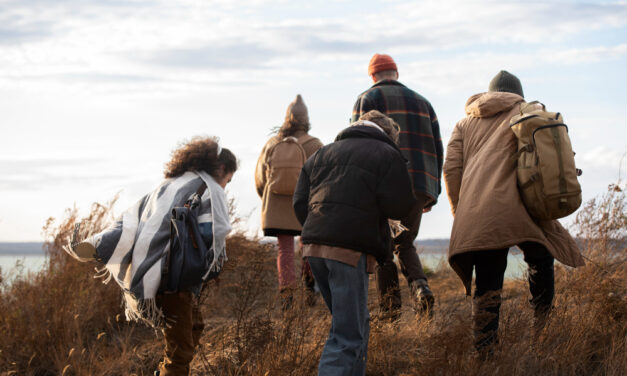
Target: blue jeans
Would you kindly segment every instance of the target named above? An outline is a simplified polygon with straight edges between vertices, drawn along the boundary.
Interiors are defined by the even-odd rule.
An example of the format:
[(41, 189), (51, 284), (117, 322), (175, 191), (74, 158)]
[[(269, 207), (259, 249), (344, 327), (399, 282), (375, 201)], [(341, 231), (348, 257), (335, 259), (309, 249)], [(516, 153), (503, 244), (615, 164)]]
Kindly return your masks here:
[(355, 267), (337, 261), (315, 257), (308, 257), (312, 272), (321, 292), (322, 296), (332, 315), (332, 321), (330, 331), (320, 360), (318, 372), (318, 376), (365, 376), (367, 348), (369, 335), (369, 313), (367, 305), (368, 289), (368, 276), (366, 270), (366, 256), (364, 253)]

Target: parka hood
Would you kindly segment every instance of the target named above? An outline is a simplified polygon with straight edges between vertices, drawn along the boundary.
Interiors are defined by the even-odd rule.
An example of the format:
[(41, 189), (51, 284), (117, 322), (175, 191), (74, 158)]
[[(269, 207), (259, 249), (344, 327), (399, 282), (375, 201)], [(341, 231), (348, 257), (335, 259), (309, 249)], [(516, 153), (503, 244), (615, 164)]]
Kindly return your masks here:
[(385, 143), (391, 146), (395, 149), (400, 153), (400, 150), (396, 144), (384, 133), (380, 130), (370, 126), (362, 125), (354, 125), (356, 126), (351, 126), (345, 129), (338, 134), (335, 141), (338, 141), (349, 138), (369, 138), (376, 139)]
[(516, 104), (524, 101), (524, 98), (517, 94), (506, 92), (486, 92), (473, 95), (468, 100), (465, 107), (466, 114), (473, 117), (480, 118), (491, 117), (503, 111), (508, 111)]

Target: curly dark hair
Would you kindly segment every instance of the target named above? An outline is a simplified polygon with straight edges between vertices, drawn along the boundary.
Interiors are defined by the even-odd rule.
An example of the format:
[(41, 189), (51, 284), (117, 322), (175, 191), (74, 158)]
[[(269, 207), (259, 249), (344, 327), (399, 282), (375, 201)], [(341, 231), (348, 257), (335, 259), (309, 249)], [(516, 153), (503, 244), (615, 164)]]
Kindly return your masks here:
[(182, 142), (179, 145), (172, 153), (171, 160), (166, 163), (164, 172), (165, 178), (172, 178), (177, 177), (190, 170), (205, 171), (214, 177), (220, 177), (217, 175), (220, 166), (224, 166), (224, 173), (236, 172), (238, 166), (237, 159), (229, 149), (223, 148), (218, 156), (218, 139), (215, 137), (207, 137), (195, 136), (191, 140)]
[(359, 120), (367, 120), (373, 122), (381, 127), (388, 136), (398, 145), (399, 138), (400, 126), (391, 118), (380, 112), (376, 110), (372, 110), (360, 116)]

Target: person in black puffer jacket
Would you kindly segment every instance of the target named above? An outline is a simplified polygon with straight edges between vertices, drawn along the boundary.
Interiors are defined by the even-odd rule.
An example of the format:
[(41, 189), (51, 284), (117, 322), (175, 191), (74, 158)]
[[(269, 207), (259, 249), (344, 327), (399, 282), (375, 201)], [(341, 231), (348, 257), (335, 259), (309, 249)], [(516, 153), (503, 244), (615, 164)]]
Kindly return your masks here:
[(375, 110), (367, 113), (337, 136), (335, 142), (323, 147), (307, 160), (300, 174), (293, 200), (296, 216), (303, 225), (301, 236), (303, 247), (303, 256), (307, 258), (324, 300), (332, 314), (332, 327), (319, 364), (319, 375), (365, 374), (366, 357), (369, 329), (369, 314), (367, 306), (368, 280), (367, 273), (374, 271), (375, 259), (383, 263), (391, 249), (391, 233), (388, 219), (399, 219), (408, 214), (415, 200), (404, 158), (396, 144), (399, 130), (398, 125), (390, 118)]

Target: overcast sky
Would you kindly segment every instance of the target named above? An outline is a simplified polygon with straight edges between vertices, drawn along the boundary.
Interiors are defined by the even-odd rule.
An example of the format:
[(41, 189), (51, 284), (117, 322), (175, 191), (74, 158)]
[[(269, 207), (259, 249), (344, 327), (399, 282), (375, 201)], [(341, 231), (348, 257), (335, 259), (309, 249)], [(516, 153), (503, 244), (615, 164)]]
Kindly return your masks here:
[[(0, 0), (0, 241), (39, 241), (41, 227), (49, 216), (62, 217), (65, 208), (77, 205), (84, 214), (93, 201), (105, 202), (121, 191), (117, 214), (161, 182), (163, 166), (177, 142), (197, 134), (215, 135), (241, 159), (241, 166), (229, 188), (252, 233), (259, 231), (260, 201), (254, 189), (253, 174), (255, 161), (272, 128), (281, 124), (288, 103), (300, 92), (309, 108), (313, 134), (328, 144), (348, 123), (355, 97), (370, 86), (366, 65), (375, 52), (392, 54), (399, 68), (400, 81), (429, 99), (438, 115), (445, 145), (456, 122), (464, 116), (464, 105), (469, 95), (486, 90), (489, 80), (502, 68), (521, 78), (527, 100), (540, 99), (551, 110), (562, 112), (569, 126), (586, 200), (599, 194), (618, 177), (620, 157), (627, 151), (627, 2), (503, 1), (318, 1), (244, 0), (192, 1)], [(434, 211), (423, 218), (419, 238), (449, 237), (452, 219), (445, 191)]]

